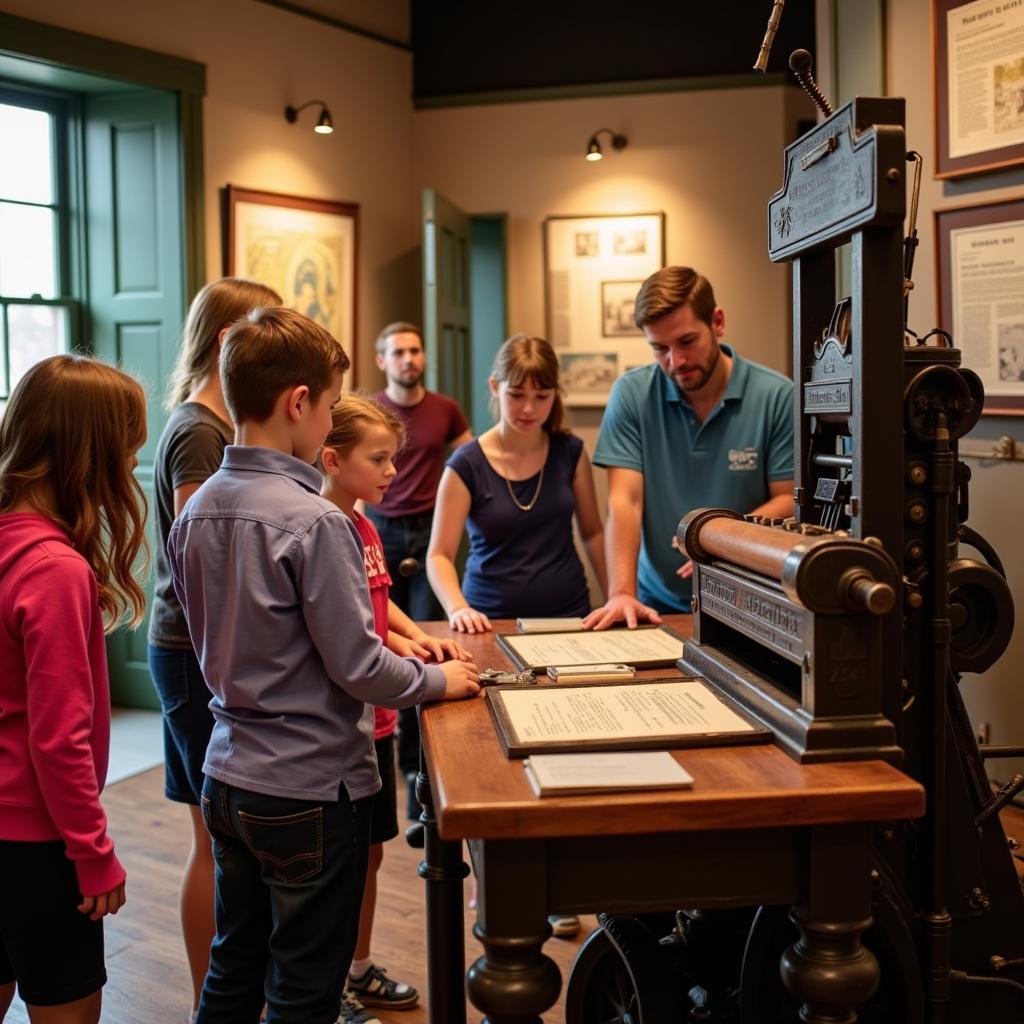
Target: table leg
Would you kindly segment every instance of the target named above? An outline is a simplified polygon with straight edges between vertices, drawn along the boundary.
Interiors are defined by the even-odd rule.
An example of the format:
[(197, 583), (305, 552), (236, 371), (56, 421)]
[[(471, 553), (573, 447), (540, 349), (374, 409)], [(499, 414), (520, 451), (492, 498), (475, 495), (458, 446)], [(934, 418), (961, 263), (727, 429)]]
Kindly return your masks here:
[(861, 935), (871, 924), (871, 850), (869, 826), (826, 826), (811, 831), (808, 871), (808, 888), (805, 902), (793, 908), (790, 918), (800, 931), (800, 938), (783, 953), (780, 972), (787, 988), (803, 1003), (800, 1013), (801, 1024), (856, 1024), (856, 1009), (873, 995), (879, 985), (879, 966), (873, 953), (861, 944)]
[(473, 1005), (486, 1014), (483, 1024), (541, 1024), (541, 1014), (556, 1002), (561, 988), (560, 972), (554, 961), (543, 953), (543, 944), (551, 935), (545, 903), (544, 851), (542, 843), (482, 841), (479, 856), (474, 850), (474, 859), (478, 872), (479, 898), (478, 922), (472, 931), (484, 948), (484, 954), (473, 963), (467, 975), (467, 992)]
[(466, 1024), (466, 1002), (464, 982), (465, 946), (464, 942), (463, 881), (470, 871), (462, 858), (462, 843), (442, 840), (438, 831), (425, 759), (421, 753), (420, 771), (416, 783), (416, 795), (423, 809), (420, 819), (425, 829), (425, 857), (419, 866), (418, 873), (425, 881), (428, 986), (428, 1024)]

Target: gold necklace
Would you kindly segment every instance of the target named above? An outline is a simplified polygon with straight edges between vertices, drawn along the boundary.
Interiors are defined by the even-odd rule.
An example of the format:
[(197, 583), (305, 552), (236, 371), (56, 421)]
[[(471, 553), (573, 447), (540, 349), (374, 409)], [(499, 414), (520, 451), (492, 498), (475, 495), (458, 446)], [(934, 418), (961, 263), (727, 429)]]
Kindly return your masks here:
[(520, 511), (528, 512), (537, 504), (542, 488), (547, 454), (545, 451), (545, 460), (540, 469), (538, 481), (534, 494), (528, 504), (522, 504), (516, 496), (509, 478), (507, 458), (501, 442), (500, 427), (496, 437), (504, 471), (504, 478), (509, 495), (514, 504)]

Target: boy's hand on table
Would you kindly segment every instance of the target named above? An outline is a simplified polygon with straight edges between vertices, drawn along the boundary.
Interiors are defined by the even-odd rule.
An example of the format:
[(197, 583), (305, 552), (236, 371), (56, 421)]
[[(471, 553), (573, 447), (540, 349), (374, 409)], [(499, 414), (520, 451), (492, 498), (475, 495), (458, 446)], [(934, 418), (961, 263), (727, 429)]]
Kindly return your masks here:
[(118, 886), (108, 892), (92, 896), (83, 897), (82, 901), (77, 908), (80, 912), (89, 916), (91, 920), (96, 921), (109, 914), (116, 914), (126, 901), (126, 887), (124, 881)]
[(478, 695), (481, 691), (478, 668), (471, 662), (457, 660), (446, 662), (440, 666), (445, 676), (446, 684), (445, 692), (443, 696), (443, 700), (455, 700)]

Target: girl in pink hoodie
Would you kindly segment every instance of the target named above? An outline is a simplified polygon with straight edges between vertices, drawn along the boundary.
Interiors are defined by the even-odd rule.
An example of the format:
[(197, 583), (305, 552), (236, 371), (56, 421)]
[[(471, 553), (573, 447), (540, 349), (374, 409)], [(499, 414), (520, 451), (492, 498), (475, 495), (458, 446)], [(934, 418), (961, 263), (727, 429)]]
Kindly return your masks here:
[(134, 627), (142, 620), (145, 597), (131, 570), (144, 545), (145, 500), (132, 472), (146, 435), (145, 396), (137, 381), (109, 365), (79, 355), (58, 355), (30, 368), (14, 389), (0, 423), (0, 876), (6, 879), (0, 907), (0, 1020), (17, 991), (30, 1008), (59, 1008), (68, 1024), (94, 1024), (99, 1020), (104, 968), (102, 918), (125, 902), (125, 872), (115, 854), (99, 798), (107, 770), (110, 716), (105, 634), (123, 621)]

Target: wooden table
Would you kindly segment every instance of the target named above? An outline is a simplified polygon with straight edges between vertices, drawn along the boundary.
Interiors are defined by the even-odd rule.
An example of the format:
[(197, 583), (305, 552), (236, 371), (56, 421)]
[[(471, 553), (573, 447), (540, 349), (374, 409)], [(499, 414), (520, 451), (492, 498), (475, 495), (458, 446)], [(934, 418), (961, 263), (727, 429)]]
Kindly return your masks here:
[[(870, 921), (871, 823), (920, 817), (924, 812), (924, 789), (886, 762), (867, 761), (801, 766), (773, 745), (687, 749), (674, 754), (696, 780), (692, 790), (538, 799), (526, 780), (521, 762), (505, 758), (484, 699), (424, 706), (421, 716), (423, 762), (416, 792), (424, 806), (426, 849), (419, 873), (426, 880), (429, 1020), (432, 1024), (465, 1024), (462, 882), (469, 870), (462, 860), (462, 840), (468, 840), (479, 885), (478, 920), (473, 932), (485, 949), (465, 977), (469, 998), (491, 1024), (533, 1024), (556, 1001), (562, 981), (557, 967), (543, 952), (549, 914), (790, 905), (801, 938), (782, 956), (783, 981), (802, 1003), (805, 1024), (838, 1022), (875, 991), (879, 973), (875, 958), (859, 940)], [(458, 637), (482, 668), (508, 666), (495, 634), (515, 631), (513, 622), (496, 622), (494, 633)], [(665, 622), (687, 637), (690, 633), (690, 616), (668, 616)], [(446, 623), (430, 623), (423, 629), (436, 636), (451, 636)]]

